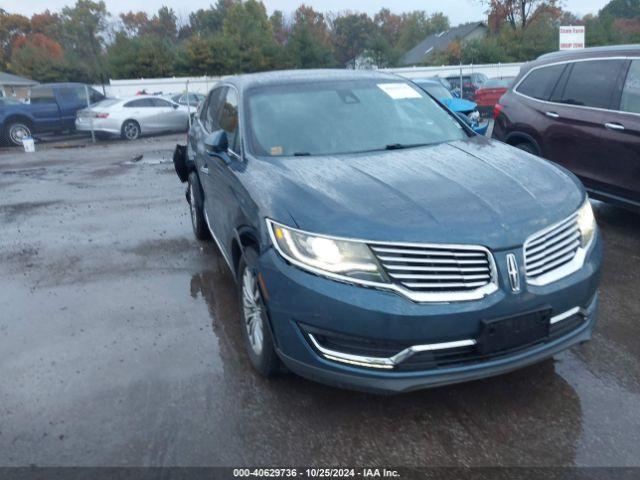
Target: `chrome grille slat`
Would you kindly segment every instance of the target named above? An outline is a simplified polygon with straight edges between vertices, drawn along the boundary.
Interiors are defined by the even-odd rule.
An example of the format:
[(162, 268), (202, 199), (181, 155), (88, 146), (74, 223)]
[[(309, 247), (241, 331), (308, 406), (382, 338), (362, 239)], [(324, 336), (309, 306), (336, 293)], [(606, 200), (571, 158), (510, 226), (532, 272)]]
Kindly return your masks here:
[(384, 264), (382, 265), (390, 272), (416, 271), (417, 272), (455, 272), (462, 271), (471, 273), (482, 272), (490, 273), (489, 267), (471, 267), (461, 266), (457, 267), (437, 266), (402, 265)]
[(403, 288), (422, 294), (427, 293), (441, 294), (449, 292), (453, 294), (480, 292), (490, 288), (495, 281), (495, 270), (490, 252), (483, 247), (477, 246), (466, 246), (386, 244), (369, 244), (372, 251), (384, 269), (390, 279)]
[(391, 253), (421, 256), (444, 256), (457, 258), (460, 257), (469, 257), (482, 258), (485, 254), (481, 252), (457, 252), (453, 253), (449, 251), (403, 248), (393, 248), (372, 246), (371, 248), (376, 252), (381, 253)]
[(574, 214), (566, 219), (533, 235), (525, 242), (524, 249), (525, 266), (527, 278), (534, 279), (553, 271), (572, 261), (580, 246), (580, 233), (577, 221), (578, 215)]
[(422, 290), (427, 289), (458, 288), (462, 288), (464, 287), (471, 288), (476, 288), (487, 284), (489, 282), (483, 281), (477, 282), (453, 282), (443, 283), (413, 282), (403, 283), (403, 285), (409, 288), (414, 289), (418, 289)]
[(465, 281), (474, 280), (489, 279), (490, 275), (489, 274), (477, 275), (461, 275), (445, 274), (435, 275), (413, 274), (400, 274), (390, 273), (389, 275), (393, 278), (401, 280), (411, 279), (422, 280), (420, 279), (429, 280), (461, 280)]
[(455, 265), (459, 264), (464, 265), (484, 265), (487, 263), (486, 259), (472, 260), (457, 260), (431, 259), (427, 260), (419, 258), (412, 258), (393, 256), (395, 257), (385, 256), (378, 256), (378, 259), (384, 262), (399, 262), (403, 263), (434, 264), (448, 264)]

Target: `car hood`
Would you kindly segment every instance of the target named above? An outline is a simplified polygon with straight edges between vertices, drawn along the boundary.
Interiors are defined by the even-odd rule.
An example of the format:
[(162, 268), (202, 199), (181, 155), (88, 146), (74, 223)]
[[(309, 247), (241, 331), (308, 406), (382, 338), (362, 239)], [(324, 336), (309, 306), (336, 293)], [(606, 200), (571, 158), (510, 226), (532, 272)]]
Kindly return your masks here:
[(276, 158), (256, 161), (255, 189), (258, 202), (263, 205), (265, 216), (310, 232), (369, 240), (407, 242), (472, 244), (483, 245), (493, 249), (504, 249), (522, 245), (527, 236), (574, 213), (584, 200), (585, 194), (577, 179), (570, 173), (544, 160), (493, 140), (476, 138), (421, 148), (366, 154), (314, 157)]
[(459, 112), (463, 113), (467, 112), (474, 111), (477, 107), (476, 103), (470, 101), (465, 99), (455, 98), (447, 98), (439, 100), (454, 112)]

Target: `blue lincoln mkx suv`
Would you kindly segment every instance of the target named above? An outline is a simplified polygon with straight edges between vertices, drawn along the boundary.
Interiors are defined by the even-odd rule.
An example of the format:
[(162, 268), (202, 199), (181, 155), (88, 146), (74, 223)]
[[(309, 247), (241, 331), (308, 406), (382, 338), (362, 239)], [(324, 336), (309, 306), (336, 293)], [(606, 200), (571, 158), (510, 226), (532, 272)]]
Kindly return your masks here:
[(213, 238), (237, 281), (242, 322), (248, 354), (254, 367), (265, 376), (279, 372), (283, 364), (303, 377), (343, 387), (380, 392), (398, 392), (492, 376), (531, 364), (590, 339), (595, 323), (602, 246), (592, 210), (582, 186), (573, 174), (533, 155), (473, 133), (456, 115), (413, 84), (391, 74), (349, 71), (298, 71), (255, 74), (228, 78), (215, 85), (202, 104), (190, 130), (187, 145), (178, 145), (174, 157), (177, 174), (188, 184), (187, 194), (195, 236), (201, 240)]

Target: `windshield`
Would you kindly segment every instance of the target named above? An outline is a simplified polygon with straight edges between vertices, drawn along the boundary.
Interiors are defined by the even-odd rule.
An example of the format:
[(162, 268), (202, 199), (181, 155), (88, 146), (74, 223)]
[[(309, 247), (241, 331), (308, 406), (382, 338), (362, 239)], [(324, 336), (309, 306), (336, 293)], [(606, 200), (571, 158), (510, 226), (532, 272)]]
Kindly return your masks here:
[(425, 82), (424, 83), (416, 82), (417, 84), (435, 98), (440, 100), (445, 99), (449, 99), (454, 98), (450, 91), (443, 86), (439, 84), (435, 84), (430, 82), (429, 83)]
[(246, 103), (248, 115), (249, 144), (253, 154), (264, 156), (327, 155), (379, 150), (445, 142), (465, 138), (466, 134), (460, 124), (434, 101), (418, 88), (406, 82), (386, 82), (366, 80), (323, 82), (259, 87), (249, 91)]

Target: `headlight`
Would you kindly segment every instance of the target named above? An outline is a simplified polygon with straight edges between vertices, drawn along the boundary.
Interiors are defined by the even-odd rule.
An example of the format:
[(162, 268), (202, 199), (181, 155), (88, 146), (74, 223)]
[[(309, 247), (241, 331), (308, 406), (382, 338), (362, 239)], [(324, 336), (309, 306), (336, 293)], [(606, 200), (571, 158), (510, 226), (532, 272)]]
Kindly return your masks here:
[(581, 235), (581, 244), (583, 248), (589, 244), (595, 232), (596, 222), (591, 205), (588, 199), (587, 200), (578, 212), (578, 224)]
[(384, 277), (369, 247), (363, 243), (307, 233), (277, 224), (267, 219), (269, 232), (273, 243), (278, 252), (286, 259), (299, 266), (318, 273), (326, 273), (332, 276), (346, 277), (350, 279), (374, 282), (384, 282)]

